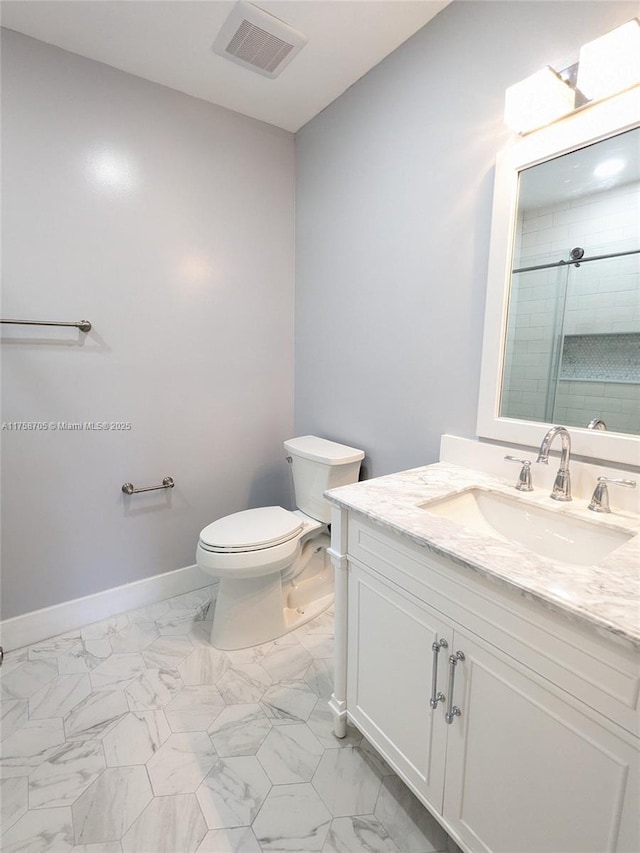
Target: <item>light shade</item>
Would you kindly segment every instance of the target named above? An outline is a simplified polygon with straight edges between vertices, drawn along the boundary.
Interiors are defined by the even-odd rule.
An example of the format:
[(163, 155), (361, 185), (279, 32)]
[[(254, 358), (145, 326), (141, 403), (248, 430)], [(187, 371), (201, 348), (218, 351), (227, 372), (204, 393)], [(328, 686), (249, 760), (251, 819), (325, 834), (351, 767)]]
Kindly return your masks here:
[(640, 21), (636, 18), (601, 37), (584, 45), (580, 50), (577, 87), (588, 100), (598, 100), (628, 89), (640, 82)]
[(572, 111), (575, 104), (575, 91), (563, 81), (553, 69), (548, 66), (540, 71), (507, 89), (505, 95), (505, 124), (520, 133), (525, 133), (548, 124)]

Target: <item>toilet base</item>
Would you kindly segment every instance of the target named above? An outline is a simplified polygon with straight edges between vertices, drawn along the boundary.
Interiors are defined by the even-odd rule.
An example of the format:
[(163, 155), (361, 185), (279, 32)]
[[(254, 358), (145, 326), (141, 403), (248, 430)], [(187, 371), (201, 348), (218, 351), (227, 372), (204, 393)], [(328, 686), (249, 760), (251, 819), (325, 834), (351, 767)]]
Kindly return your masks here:
[(283, 582), (281, 572), (249, 580), (220, 580), (216, 599), (211, 636), (212, 645), (221, 650), (231, 651), (263, 644), (292, 631), (321, 614), (333, 604), (334, 598), (333, 568), (325, 550), (321, 549), (314, 555), (304, 571), (291, 581)]
[(335, 597), (333, 593), (316, 600), (303, 609), (298, 609), (294, 610), (287, 608), (284, 609), (285, 619), (287, 626), (285, 633), (292, 631), (315, 618), (321, 614), (334, 604)]
[(262, 644), (278, 637), (287, 631), (282, 604), (282, 586), (280, 573), (259, 578), (254, 578), (249, 581), (220, 579), (215, 608), (211, 636), (211, 645), (222, 650), (233, 650)]

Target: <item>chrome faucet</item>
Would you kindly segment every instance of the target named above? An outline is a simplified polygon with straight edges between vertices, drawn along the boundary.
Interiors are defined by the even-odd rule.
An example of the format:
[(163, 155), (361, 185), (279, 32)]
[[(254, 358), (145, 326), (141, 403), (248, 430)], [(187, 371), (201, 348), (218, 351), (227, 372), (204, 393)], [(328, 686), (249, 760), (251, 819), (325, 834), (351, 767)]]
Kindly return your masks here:
[(512, 462), (516, 462), (522, 465), (518, 480), (514, 488), (520, 491), (531, 492), (533, 489), (531, 478), (531, 464), (530, 460), (521, 459), (507, 454), (504, 459)]
[(564, 426), (556, 426), (551, 428), (543, 438), (536, 462), (548, 464), (548, 458), (551, 445), (557, 435), (561, 436), (561, 460), (550, 497), (558, 501), (572, 501), (569, 466), (571, 446), (570, 434)]
[(635, 480), (616, 478), (608, 478), (600, 475), (597, 479), (597, 483), (592, 496), (588, 509), (595, 512), (604, 513), (611, 513), (609, 502), (608, 484), (612, 484), (635, 488), (637, 484)]

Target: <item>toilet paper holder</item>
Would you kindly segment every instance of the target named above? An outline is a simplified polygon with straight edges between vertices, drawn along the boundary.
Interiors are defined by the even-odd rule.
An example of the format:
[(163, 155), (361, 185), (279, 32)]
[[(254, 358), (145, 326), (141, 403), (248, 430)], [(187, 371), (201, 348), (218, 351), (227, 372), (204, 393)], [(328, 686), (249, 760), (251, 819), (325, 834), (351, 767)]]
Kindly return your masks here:
[(142, 487), (134, 487), (132, 483), (127, 483), (123, 484), (121, 489), (124, 494), (129, 495), (157, 490), (168, 489), (173, 488), (175, 484), (173, 478), (169, 476), (163, 478), (162, 483), (156, 486)]

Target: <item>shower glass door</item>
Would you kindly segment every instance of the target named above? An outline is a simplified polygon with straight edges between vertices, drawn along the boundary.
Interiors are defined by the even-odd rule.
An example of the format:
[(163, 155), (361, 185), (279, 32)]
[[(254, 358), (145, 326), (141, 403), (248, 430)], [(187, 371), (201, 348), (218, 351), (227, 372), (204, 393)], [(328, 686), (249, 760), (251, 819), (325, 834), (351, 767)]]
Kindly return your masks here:
[(514, 268), (512, 277), (501, 404), (501, 416), (585, 428), (595, 421), (613, 431), (640, 435), (640, 250), (636, 248), (611, 253), (611, 243), (573, 247), (563, 252), (565, 260), (558, 261), (558, 252), (528, 256), (526, 267)]
[(507, 335), (501, 407), (501, 416), (541, 422), (552, 422), (562, 350), (563, 325), (567, 297), (569, 266), (557, 266), (558, 252), (552, 254), (539, 254), (529, 260), (530, 267), (513, 270)]

